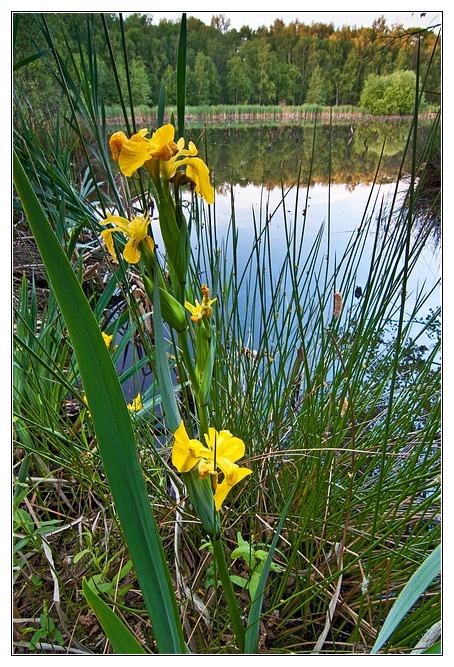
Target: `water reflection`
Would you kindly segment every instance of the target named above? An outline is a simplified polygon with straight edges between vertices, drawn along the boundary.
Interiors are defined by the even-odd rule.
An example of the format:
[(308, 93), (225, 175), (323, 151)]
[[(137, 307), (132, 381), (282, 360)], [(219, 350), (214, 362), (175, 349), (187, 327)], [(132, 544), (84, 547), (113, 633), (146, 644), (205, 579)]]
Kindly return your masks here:
[[(207, 160), (216, 186), (216, 198), (211, 218), (217, 244), (215, 248), (224, 271), (232, 271), (231, 226), (233, 200), (235, 225), (238, 235), (237, 272), (242, 273), (256, 244), (257, 231), (269, 220), (270, 272), (278, 275), (288, 251), (289, 240), (288, 229), (293, 230), (292, 242), (297, 248), (300, 265), (305, 263), (317, 238), (320, 242), (318, 262), (326, 262), (327, 271), (332, 272), (343, 255), (352, 236), (358, 231), (369, 216), (372, 222), (356, 272), (353, 290), (366, 284), (374, 240), (376, 210), (380, 208), (379, 202), (391, 202), (397, 193), (397, 201), (404, 201), (408, 183), (403, 178), (398, 189), (396, 183), (401, 169), (410, 126), (407, 120), (390, 123), (374, 122), (340, 125), (221, 128), (207, 128), (206, 133)], [(426, 245), (410, 275), (406, 311), (411, 312), (423, 287), (426, 294), (438, 283), (440, 261), (438, 248)], [(245, 281), (238, 296), (238, 311), (250, 318), (250, 295)], [(433, 290), (418, 314), (423, 317), (439, 307), (439, 291)], [(194, 254), (208, 252), (208, 243), (204, 249), (200, 231), (193, 228), (192, 244)], [(158, 247), (163, 249), (158, 222), (153, 220), (153, 231)], [(264, 304), (270, 301), (272, 287), (270, 281), (265, 281)], [(317, 289), (315, 270), (313, 279), (307, 289)], [(352, 294), (343, 296), (354, 301), (362, 297)], [(185, 197), (189, 210), (191, 195), (187, 191)], [(199, 143), (200, 154), (204, 157), (204, 143)], [(257, 340), (250, 339), (251, 349), (257, 346)], [(188, 133), (192, 140), (198, 139), (194, 131)], [(208, 221), (206, 210), (201, 217)], [(299, 182), (300, 187), (290, 187)]]
[[(244, 187), (238, 184), (231, 189), (233, 193), (216, 194), (216, 233), (220, 243), (227, 238), (231, 222), (231, 194), (234, 202), (236, 227), (238, 232), (237, 272), (243, 272), (255, 243), (256, 229), (265, 219), (269, 219), (269, 233), (271, 245), (271, 271), (278, 274), (287, 252), (288, 242), (286, 228), (294, 230), (299, 251), (299, 261), (301, 265), (306, 261), (317, 238), (320, 237), (319, 261), (326, 264), (330, 273), (343, 256), (353, 235), (364, 227), (364, 221), (372, 215), (372, 223), (365, 242), (361, 261), (357, 266), (356, 283), (360, 286), (367, 282), (376, 229), (375, 220), (378, 210), (372, 212), (375, 202), (392, 202), (397, 188), (394, 182), (374, 187), (371, 194), (371, 186), (362, 184), (351, 190), (342, 185), (327, 186), (322, 184), (316, 184), (308, 188), (292, 189), (285, 197), (285, 206), (281, 206), (282, 191), (279, 187), (268, 190), (249, 184)], [(413, 269), (409, 279), (407, 308), (410, 313), (423, 284), (428, 293), (439, 280), (440, 260), (439, 249), (427, 243)], [(424, 313), (439, 306), (439, 292), (434, 290), (425, 304)], [(246, 287), (239, 296), (241, 308), (247, 308), (248, 295)], [(396, 197), (403, 197), (406, 187), (403, 183)], [(223, 252), (229, 254), (228, 246), (224, 245)], [(230, 266), (231, 257), (227, 257), (227, 265)]]
[(378, 121), (363, 121), (352, 124), (320, 125), (306, 125), (270, 127), (206, 128), (207, 157), (216, 185), (217, 191), (221, 193), (230, 185), (264, 185), (270, 189), (283, 185), (288, 188), (299, 179), (301, 185), (315, 184), (342, 184), (353, 190), (358, 184), (371, 183), (375, 178), (380, 156), (379, 178), (381, 182), (395, 181), (398, 177), (411, 123), (406, 119), (388, 122)]

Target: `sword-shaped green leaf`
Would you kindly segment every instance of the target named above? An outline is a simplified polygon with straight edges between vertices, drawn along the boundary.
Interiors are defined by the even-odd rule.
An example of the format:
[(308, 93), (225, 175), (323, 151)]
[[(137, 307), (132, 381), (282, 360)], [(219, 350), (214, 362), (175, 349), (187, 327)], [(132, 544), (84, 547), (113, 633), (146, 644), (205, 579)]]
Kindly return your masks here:
[(84, 577), (82, 584), (83, 592), (87, 601), (97, 617), (116, 654), (145, 654), (146, 652), (119, 618), (111, 609), (92, 589)]
[(186, 649), (174, 592), (161, 541), (150, 505), (137, 451), (135, 439), (128, 410), (111, 358), (86, 298), (66, 256), (37, 199), (18, 157), (13, 153), (14, 182), (34, 236), (70, 336), (89, 406), (104, 467), (152, 625), (160, 653), (185, 653)]
[(430, 554), (413, 575), (399, 595), (388, 615), (370, 653), (375, 655), (389, 638), (408, 612), (413, 606), (435, 577), (440, 573), (441, 565), (441, 545), (438, 545), (434, 551)]

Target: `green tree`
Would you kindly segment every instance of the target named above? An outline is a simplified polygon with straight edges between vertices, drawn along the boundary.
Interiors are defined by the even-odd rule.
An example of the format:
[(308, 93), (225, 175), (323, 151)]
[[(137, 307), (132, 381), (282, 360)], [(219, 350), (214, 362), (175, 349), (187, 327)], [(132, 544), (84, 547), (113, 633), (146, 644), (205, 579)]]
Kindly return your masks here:
[(275, 101), (279, 104), (296, 104), (299, 90), (300, 80), (300, 73), (297, 67), (291, 63), (277, 62), (276, 67), (276, 76), (275, 82), (276, 90)]
[(199, 51), (196, 57), (193, 71), (188, 70), (187, 87), (187, 103), (191, 105), (203, 105), (216, 104), (219, 100), (220, 88), (216, 66), (210, 57)]
[(298, 35), (298, 39), (292, 51), (292, 63), (296, 65), (300, 72), (300, 85), (297, 103), (302, 104), (305, 98), (307, 92), (308, 84), (313, 68), (310, 64), (311, 57), (317, 48), (317, 38), (309, 34), (304, 33)]
[(235, 104), (247, 104), (250, 102), (251, 88), (249, 74), (249, 68), (245, 59), (238, 54), (236, 54), (228, 60), (227, 66), (228, 70), (227, 75), (227, 86), (229, 97), (229, 102)]
[[(156, 85), (156, 77), (152, 73), (150, 74), (140, 58), (137, 58), (129, 60), (128, 65), (132, 97), (134, 106), (143, 105), (151, 105), (157, 101), (153, 99), (152, 92)], [(111, 105), (119, 104), (120, 101), (116, 81), (112, 70), (109, 64), (100, 59), (101, 81), (105, 98), (106, 104)], [(123, 62), (117, 61), (116, 66), (124, 99), (128, 101), (128, 90), (126, 70)]]
[(276, 99), (276, 81), (278, 77), (277, 58), (270, 45), (262, 36), (258, 39), (247, 40), (243, 43), (237, 54), (229, 62), (229, 72), (228, 79), (230, 90), (234, 92), (236, 103), (265, 105), (274, 103)]
[(163, 78), (166, 82), (166, 101), (168, 105), (176, 105), (176, 73), (174, 69), (169, 65), (168, 65), (164, 73)]
[(256, 54), (253, 55), (254, 61), (253, 67), (257, 77), (257, 101), (259, 105), (273, 104), (276, 100), (276, 80), (278, 75), (277, 68), (277, 61), (276, 54), (272, 52), (270, 44), (264, 40), (257, 40), (254, 44), (256, 47)]
[(340, 105), (346, 103), (344, 100), (344, 91), (342, 69), (351, 48), (350, 33), (350, 29), (343, 27), (341, 31), (337, 31), (330, 36), (328, 42), (328, 51), (329, 59), (328, 76), (332, 93), (331, 103), (335, 105)]
[[(419, 45), (421, 79), (425, 84), (425, 95), (431, 103), (440, 103), (440, 41), (435, 32), (416, 28), (405, 31), (398, 24), (388, 28), (384, 18), (376, 20), (371, 27), (344, 27), (335, 30), (332, 24), (322, 23), (307, 25), (296, 20), (286, 25), (279, 18), (269, 27), (263, 26), (256, 30), (243, 26), (239, 31), (230, 28), (229, 22), (223, 14), (216, 15), (209, 26), (189, 15), (187, 24), (188, 30), (188, 103), (198, 104), (298, 104), (309, 101), (325, 104), (358, 104), (365, 80), (370, 75), (388, 75), (398, 70), (416, 70)], [(106, 26), (125, 97), (127, 93), (120, 16), (114, 13), (54, 13), (38, 14), (19, 13), (14, 49), (14, 63), (49, 47), (45, 38), (44, 19), (49, 27), (56, 50), (72, 55), (67, 62), (70, 69), (73, 58), (77, 65), (83, 52), (86, 63), (94, 48), (101, 66), (100, 85), (108, 104), (117, 104), (119, 100), (106, 41)], [(180, 21), (163, 20), (154, 25), (152, 14), (132, 13), (123, 17), (128, 62), (133, 86), (133, 97), (136, 104), (156, 104), (162, 80), (168, 78), (168, 103), (175, 104), (174, 75), (176, 68)], [(47, 65), (56, 68), (52, 56), (48, 54), (45, 61), (38, 60), (15, 72), (16, 90), (22, 90), (37, 113), (52, 117), (60, 106), (55, 80), (45, 74)]]
[(321, 67), (317, 65), (313, 71), (310, 81), (305, 101), (308, 104), (312, 104), (325, 105), (327, 102), (327, 98), (329, 95), (329, 89), (330, 87), (324, 72)]

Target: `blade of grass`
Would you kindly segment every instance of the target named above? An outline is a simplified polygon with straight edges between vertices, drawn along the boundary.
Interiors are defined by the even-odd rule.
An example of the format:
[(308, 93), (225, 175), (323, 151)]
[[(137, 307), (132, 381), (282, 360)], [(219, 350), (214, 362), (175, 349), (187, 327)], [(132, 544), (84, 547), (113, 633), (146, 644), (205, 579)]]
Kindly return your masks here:
[(266, 582), (269, 574), (277, 543), (279, 539), (283, 525), (303, 475), (302, 471), (289, 495), (286, 503), (283, 509), (274, 537), (269, 550), (256, 591), (256, 596), (252, 603), (248, 619), (245, 640), (245, 654), (254, 654), (258, 652), (258, 646), (260, 625), (259, 621), (263, 603)]
[(134, 109), (132, 93), (130, 73), (129, 70), (129, 61), (126, 46), (126, 41), (124, 27), (123, 17), (122, 13), (119, 14), (120, 22), (120, 27), (125, 68), (129, 101), (131, 116), (133, 133), (136, 134), (136, 129)]
[(177, 111), (178, 133), (179, 138), (184, 137), (185, 115), (186, 74), (186, 52), (187, 32), (186, 13), (183, 13), (182, 15), (178, 50), (176, 83), (177, 91)]
[(166, 101), (166, 80), (164, 80), (161, 85), (158, 102), (157, 123), (158, 128), (162, 126), (164, 122), (164, 117)]
[(52, 50), (50, 49), (46, 49), (25, 58), (19, 61), (13, 65), (13, 72), (36, 60), (42, 57), (47, 54)]

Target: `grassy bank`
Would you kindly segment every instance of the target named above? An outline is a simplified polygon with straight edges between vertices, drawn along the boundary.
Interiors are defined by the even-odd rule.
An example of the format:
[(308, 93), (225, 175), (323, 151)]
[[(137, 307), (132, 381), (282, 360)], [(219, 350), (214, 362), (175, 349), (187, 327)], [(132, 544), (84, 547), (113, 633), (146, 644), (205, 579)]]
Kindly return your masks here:
[[(197, 127), (205, 124), (238, 126), (246, 124), (255, 124), (276, 125), (285, 124), (292, 125), (300, 123), (309, 124), (315, 122), (339, 124), (367, 120), (387, 120), (391, 122), (402, 119), (402, 116), (381, 116), (371, 115), (366, 109), (351, 106), (325, 107), (318, 105), (284, 106), (232, 105), (187, 107), (185, 115), (187, 123), (192, 127)], [(142, 105), (134, 109), (135, 121), (143, 125), (156, 126), (158, 109)], [(121, 124), (123, 120), (123, 113), (120, 106), (106, 108), (106, 119), (113, 124)], [(175, 107), (167, 107), (164, 116), (165, 122), (169, 122)], [(420, 115), (425, 118), (434, 118), (436, 114), (436, 109)], [(129, 108), (127, 116), (131, 117)]]

